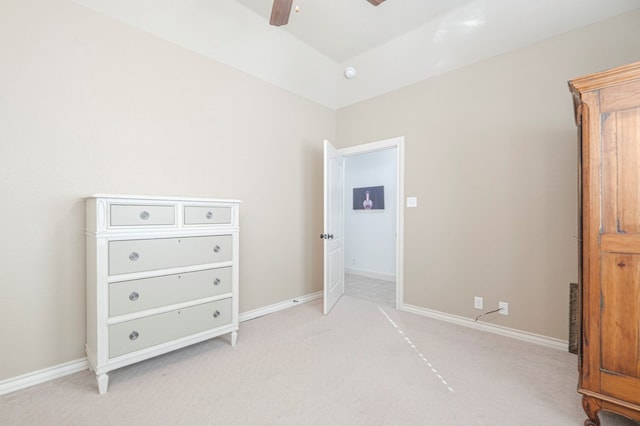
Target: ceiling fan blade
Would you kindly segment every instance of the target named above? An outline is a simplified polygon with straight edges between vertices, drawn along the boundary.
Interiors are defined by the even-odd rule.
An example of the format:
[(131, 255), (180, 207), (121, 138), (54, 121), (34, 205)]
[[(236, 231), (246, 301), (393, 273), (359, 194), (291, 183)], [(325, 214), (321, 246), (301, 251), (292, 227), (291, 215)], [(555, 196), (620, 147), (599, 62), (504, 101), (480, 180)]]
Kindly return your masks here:
[(375, 6), (378, 6), (386, 0), (366, 0), (370, 3)]
[(281, 26), (287, 24), (289, 19), (290, 14), (293, 0), (274, 0), (270, 19), (270, 24), (276, 26)]

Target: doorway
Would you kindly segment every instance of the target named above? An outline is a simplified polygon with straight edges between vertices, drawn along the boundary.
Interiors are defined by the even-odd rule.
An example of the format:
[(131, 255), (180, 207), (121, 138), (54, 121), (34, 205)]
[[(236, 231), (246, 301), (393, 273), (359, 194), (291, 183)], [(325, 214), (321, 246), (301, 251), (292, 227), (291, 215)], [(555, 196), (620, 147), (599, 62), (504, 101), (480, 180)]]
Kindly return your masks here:
[[(345, 159), (345, 187), (344, 217), (346, 244), (344, 257), (346, 294), (367, 299), (377, 303), (390, 305), (398, 309), (403, 303), (403, 246), (404, 212), (403, 206), (404, 192), (404, 136), (345, 148), (338, 150)], [(364, 205), (374, 204), (368, 208), (360, 208), (364, 200)], [(374, 193), (378, 196), (378, 200), (373, 200)], [(382, 190), (383, 198), (379, 195)]]

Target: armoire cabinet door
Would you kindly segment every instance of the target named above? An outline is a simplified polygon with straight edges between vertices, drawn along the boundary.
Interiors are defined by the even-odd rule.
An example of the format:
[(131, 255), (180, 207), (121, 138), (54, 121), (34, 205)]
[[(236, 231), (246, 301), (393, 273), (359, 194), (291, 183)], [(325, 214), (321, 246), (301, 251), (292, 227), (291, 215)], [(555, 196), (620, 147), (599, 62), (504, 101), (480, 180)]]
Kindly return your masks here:
[[(600, 348), (601, 352), (600, 365), (601, 393), (636, 404), (640, 403), (640, 306), (640, 132), (640, 108), (637, 101), (623, 95), (629, 88), (622, 85), (600, 90), (601, 111), (602, 177), (602, 217), (600, 245)], [(640, 91), (640, 85), (635, 85)]]
[(640, 403), (640, 393), (636, 390), (640, 389), (639, 314), (637, 308), (640, 304), (638, 283), (640, 279), (640, 254), (603, 253), (601, 267), (603, 277), (601, 285), (601, 322), (602, 332), (600, 336), (601, 358), (601, 385), (603, 393), (629, 402)]

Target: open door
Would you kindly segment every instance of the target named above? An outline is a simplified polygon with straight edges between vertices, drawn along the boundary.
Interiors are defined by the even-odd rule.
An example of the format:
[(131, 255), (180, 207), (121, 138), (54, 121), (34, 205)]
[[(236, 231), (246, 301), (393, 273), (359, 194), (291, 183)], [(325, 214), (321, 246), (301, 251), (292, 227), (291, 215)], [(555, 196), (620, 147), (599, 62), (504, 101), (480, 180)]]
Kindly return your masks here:
[(324, 242), (324, 315), (328, 313), (344, 293), (344, 265), (343, 261), (344, 253), (344, 160), (342, 156), (326, 139), (324, 145), (324, 233), (320, 235)]

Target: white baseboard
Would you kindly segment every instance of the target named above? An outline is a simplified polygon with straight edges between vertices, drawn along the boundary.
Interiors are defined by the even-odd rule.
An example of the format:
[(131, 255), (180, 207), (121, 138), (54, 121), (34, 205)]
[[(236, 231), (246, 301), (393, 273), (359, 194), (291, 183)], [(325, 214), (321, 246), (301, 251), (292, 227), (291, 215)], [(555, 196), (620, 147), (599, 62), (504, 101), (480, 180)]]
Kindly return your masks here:
[(289, 308), (300, 304), (309, 302), (323, 297), (323, 292), (319, 291), (292, 299), (267, 306), (244, 312), (239, 314), (239, 321), (241, 322), (257, 318), (269, 314)]
[[(87, 358), (83, 358), (54, 366), (0, 381), (0, 395), (6, 394), (72, 374), (88, 369), (89, 366)], [(323, 297), (323, 292), (316, 292), (293, 299), (242, 313), (238, 316), (240, 322), (252, 319), (285, 309)]]
[(0, 381), (0, 395), (7, 394), (22, 389), (39, 384), (88, 369), (88, 363), (86, 358), (82, 358), (55, 366)]
[[(525, 341), (560, 350), (567, 351), (568, 342), (563, 340), (526, 332), (497, 325), (476, 322), (467, 318), (406, 304), (402, 304), (400, 310), (477, 329), (488, 332)], [(6, 394), (88, 369), (88, 362), (86, 358), (82, 358), (55, 366), (0, 381), (0, 395)], [(240, 322), (249, 320), (321, 298), (324, 294), (320, 291), (289, 300), (241, 313), (238, 318)]]
[(358, 269), (350, 268), (345, 268), (344, 273), (369, 278), (375, 279), (392, 282), (396, 282), (396, 276), (392, 274), (388, 274)]
[(484, 322), (477, 322), (468, 318), (429, 309), (406, 304), (403, 304), (399, 310), (452, 323), (508, 337), (564, 351), (568, 351), (568, 341), (527, 332), (502, 326), (491, 324)]

